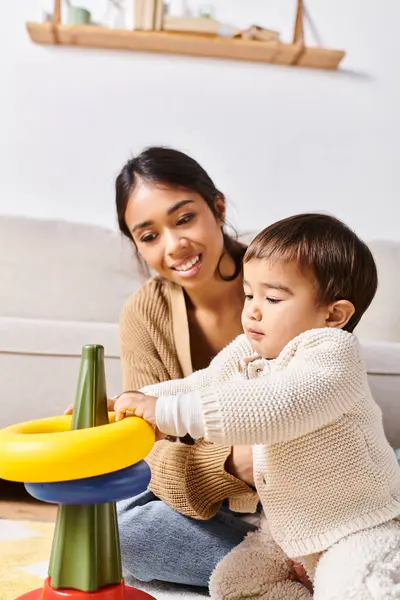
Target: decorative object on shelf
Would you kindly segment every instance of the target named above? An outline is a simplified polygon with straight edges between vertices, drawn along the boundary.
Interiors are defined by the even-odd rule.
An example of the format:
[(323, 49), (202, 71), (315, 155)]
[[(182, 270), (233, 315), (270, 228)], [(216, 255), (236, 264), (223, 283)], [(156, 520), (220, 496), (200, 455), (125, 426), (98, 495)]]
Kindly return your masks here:
[(52, 14), (46, 11), (43, 11), (42, 14), (42, 21), (43, 23), (47, 23), (51, 22), (53, 18)]
[(264, 42), (275, 41), (279, 41), (279, 32), (274, 31), (266, 29), (257, 25), (253, 25), (247, 29), (237, 31), (232, 37), (237, 38), (262, 41)]
[(198, 12), (198, 16), (202, 18), (214, 18), (214, 8), (212, 4), (208, 3), (202, 3), (200, 7)]
[(75, 46), (162, 53), (246, 61), (331, 70), (337, 69), (345, 55), (345, 51), (305, 45), (303, 22), (304, 15), (303, 0), (298, 0), (293, 39), (292, 43), (284, 43), (277, 40), (264, 41), (259, 39), (251, 39), (235, 38), (223, 31), (223, 24), (219, 24), (218, 35), (204, 32), (161, 31), (168, 23), (169, 14), (164, 15), (163, 7), (157, 12), (158, 0), (135, 0), (135, 7), (135, 31), (112, 30), (104, 27), (82, 25), (73, 27), (61, 24), (61, 0), (54, 0), (54, 11), (51, 23), (27, 23), (28, 32), (33, 42), (41, 44), (59, 44)]
[(72, 25), (79, 25), (90, 24), (91, 20), (91, 13), (87, 9), (80, 7), (73, 6), (70, 0), (67, 0), (66, 5), (67, 3), (67, 24)]
[(127, 29), (126, 8), (126, 0), (107, 0), (107, 5), (105, 15), (102, 21), (104, 25), (113, 29)]

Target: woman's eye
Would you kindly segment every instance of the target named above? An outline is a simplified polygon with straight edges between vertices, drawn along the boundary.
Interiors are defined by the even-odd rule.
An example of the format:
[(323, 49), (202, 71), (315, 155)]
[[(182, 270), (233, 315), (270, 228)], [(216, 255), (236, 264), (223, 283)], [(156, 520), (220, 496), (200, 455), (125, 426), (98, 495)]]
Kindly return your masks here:
[(274, 298), (267, 297), (267, 301), (271, 304), (277, 304), (281, 302), (283, 300)]
[(155, 233), (146, 233), (148, 234), (145, 234), (140, 238), (140, 242), (145, 243), (151, 242), (155, 240), (157, 236)]
[(252, 299), (253, 297), (253, 295), (247, 294), (245, 294), (245, 300), (248, 301)]
[(178, 225), (184, 225), (191, 221), (194, 217), (195, 216), (194, 213), (191, 213), (184, 215), (178, 219), (177, 224)]

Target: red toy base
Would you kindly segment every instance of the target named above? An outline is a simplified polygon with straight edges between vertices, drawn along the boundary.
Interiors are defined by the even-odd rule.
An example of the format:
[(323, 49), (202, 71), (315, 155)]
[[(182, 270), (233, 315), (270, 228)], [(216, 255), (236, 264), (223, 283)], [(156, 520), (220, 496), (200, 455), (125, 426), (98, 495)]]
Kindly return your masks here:
[(122, 583), (119, 585), (106, 587), (96, 592), (84, 592), (77, 590), (57, 590), (52, 588), (50, 584), (49, 577), (45, 582), (44, 587), (27, 593), (15, 600), (157, 600), (145, 592), (126, 586)]

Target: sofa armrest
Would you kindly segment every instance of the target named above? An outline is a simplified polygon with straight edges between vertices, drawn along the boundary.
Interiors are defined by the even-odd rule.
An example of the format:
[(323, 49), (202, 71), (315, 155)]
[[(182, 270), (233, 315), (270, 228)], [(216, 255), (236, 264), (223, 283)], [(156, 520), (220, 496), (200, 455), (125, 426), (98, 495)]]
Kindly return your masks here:
[(368, 373), (368, 378), (373, 397), (380, 407), (383, 414), (383, 422), (386, 434), (389, 442), (393, 448), (400, 448), (400, 342), (370, 341), (372, 342), (362, 342), (361, 346)]

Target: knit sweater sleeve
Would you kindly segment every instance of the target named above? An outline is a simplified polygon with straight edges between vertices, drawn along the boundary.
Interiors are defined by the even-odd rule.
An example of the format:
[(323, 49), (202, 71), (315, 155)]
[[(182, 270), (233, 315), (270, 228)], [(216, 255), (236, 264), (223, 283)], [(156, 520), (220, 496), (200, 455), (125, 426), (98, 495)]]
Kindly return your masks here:
[(225, 469), (225, 463), (231, 452), (231, 447), (227, 445), (217, 445), (201, 439), (196, 441), (194, 445), (187, 445), (166, 440), (157, 442), (146, 460), (151, 469), (152, 476), (150, 486), (151, 491), (168, 505), (182, 514), (195, 519), (206, 520), (212, 518), (218, 511), (222, 502), (228, 498), (231, 511), (255, 513), (259, 499), (258, 494), (245, 483), (231, 475)]
[(205, 418), (206, 438), (216, 443), (249, 444), (286, 442), (300, 437), (318, 429), (339, 418), (357, 402), (363, 393), (362, 362), (355, 337), (342, 330), (312, 330), (295, 339), (287, 348), (281, 359), (288, 363), (286, 368), (272, 372), (267, 376), (252, 380), (246, 380), (224, 383), (212, 389), (205, 390), (200, 396)]
[[(199, 401), (203, 409), (206, 439), (215, 443), (250, 444), (287, 442), (307, 434), (339, 418), (357, 402), (363, 392), (363, 365), (355, 337), (342, 330), (311, 330), (298, 337), (286, 347), (278, 359), (281, 367), (259, 378), (247, 380), (243, 379), (220, 383), (210, 388), (196, 392), (196, 398), (192, 393), (191, 402)], [(166, 414), (160, 405), (162, 421), (166, 422)], [(186, 398), (182, 395), (177, 402), (184, 403)]]
[(198, 389), (211, 387), (215, 381), (229, 381), (238, 369), (238, 363), (253, 353), (252, 348), (245, 335), (241, 334), (234, 340), (215, 357), (207, 368), (195, 372), (185, 378), (175, 380), (165, 381), (161, 383), (144, 387), (141, 391), (147, 395), (160, 396), (170, 396), (188, 393)]
[(173, 380), (165, 381), (142, 387), (140, 391), (149, 396), (165, 396), (174, 395), (182, 393), (188, 393), (197, 389), (209, 387), (212, 383), (212, 370), (211, 365), (209, 367), (195, 372), (185, 378)]

